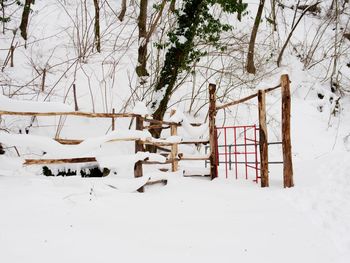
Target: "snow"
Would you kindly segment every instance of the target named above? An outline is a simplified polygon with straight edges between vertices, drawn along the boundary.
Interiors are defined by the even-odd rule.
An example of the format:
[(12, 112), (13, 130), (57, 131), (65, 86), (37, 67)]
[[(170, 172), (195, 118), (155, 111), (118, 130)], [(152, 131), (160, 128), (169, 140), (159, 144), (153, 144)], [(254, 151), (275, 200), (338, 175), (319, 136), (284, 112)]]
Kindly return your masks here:
[(187, 39), (184, 35), (180, 35), (179, 37), (178, 35), (178, 41), (181, 45), (182, 44), (186, 43)]
[[(274, 188), (267, 190), (250, 185), (218, 180), (213, 182), (189, 178), (181, 179), (175, 175), (165, 188), (150, 190), (143, 195), (124, 193), (104, 184), (104, 179), (56, 178), (45, 178), (34, 176), (0, 176), (0, 205), (2, 212), (0, 219), (2, 252), (0, 256), (1, 261), (20, 262), (67, 262), (80, 261), (84, 262), (109, 261), (116, 258), (125, 262), (134, 262), (138, 261), (153, 262), (230, 262), (234, 259), (238, 259), (242, 262), (278, 262), (282, 257), (284, 262), (341, 262), (332, 243), (305, 215), (289, 205), (284, 198), (275, 198), (285, 195), (285, 190)], [(113, 186), (127, 188), (127, 181), (122, 187), (122, 182), (115, 182)]]
[(137, 103), (136, 101), (134, 108), (133, 107), (132, 113), (137, 114), (144, 116), (149, 115), (149, 111), (146, 106), (143, 102), (138, 101)]
[(124, 167), (132, 167), (133, 169), (133, 165), (138, 161), (149, 159), (150, 161), (154, 161), (165, 162), (166, 158), (160, 155), (147, 152), (137, 152), (136, 154), (124, 155), (115, 155), (97, 156), (97, 163), (98, 161), (100, 167), (107, 167), (112, 169), (116, 169)]
[[(316, 16), (306, 15), (295, 31), (282, 59), (283, 67), (276, 69), (275, 60), (289, 32), (294, 10), (278, 8), (278, 32), (274, 33), (266, 19), (269, 15), (270, 4), (266, 4), (264, 14), (257, 37), (255, 55), (257, 75), (247, 75), (243, 69), (248, 39), (259, 1), (249, 1), (248, 13), (239, 24), (235, 15), (226, 17), (235, 28), (225, 41), (234, 40), (228, 51), (216, 57), (211, 52), (197, 64), (194, 73), (181, 80), (169, 103), (169, 107), (176, 107), (176, 114), (168, 120), (183, 124), (178, 129), (178, 136), (168, 136), (169, 129), (164, 131), (161, 139), (153, 139), (149, 132), (132, 131), (133, 123), (130, 118), (116, 119), (116, 131), (110, 133), (111, 121), (76, 117), (38, 117), (33, 121), (30, 117), (0, 116), (0, 141), (7, 155), (0, 155), (0, 262), (20, 263), (25, 262), (154, 262), (294, 262), (346, 263), (350, 258), (350, 159), (350, 100), (348, 95), (341, 97), (339, 113), (332, 115), (337, 96), (329, 90), (329, 76), (333, 66), (334, 21), (324, 32), (321, 17), (332, 1), (322, 1), (322, 13)], [(138, 78), (135, 73), (138, 46), (144, 42), (144, 37), (138, 43), (137, 17), (132, 6), (128, 7), (125, 21), (119, 22), (114, 13), (120, 9), (120, 1), (108, 1), (101, 8), (102, 53), (94, 53), (93, 21), (94, 13), (93, 2), (48, 0), (36, 2), (30, 17), (29, 36), (26, 49), (19, 33), (15, 37), (14, 68), (7, 66), (0, 73), (0, 111), (40, 112), (73, 111), (72, 83), (76, 83), (79, 108), (89, 112), (127, 112), (135, 105), (131, 112), (145, 116), (149, 114), (146, 106), (153, 102), (158, 106), (165, 93), (166, 87), (157, 92), (152, 92), (152, 86), (157, 78), (158, 62), (163, 62), (164, 51), (156, 51), (151, 45), (156, 42), (163, 43), (168, 24), (172, 24), (171, 15), (162, 17), (163, 24), (158, 27), (149, 45), (149, 76), (145, 85), (137, 85)], [(134, 163), (139, 160), (165, 162), (166, 157), (146, 152), (134, 153), (134, 141), (120, 143), (119, 139), (138, 139), (163, 143), (175, 143), (194, 140), (206, 141), (208, 136), (208, 124), (193, 128), (191, 122), (204, 123), (207, 115), (208, 82), (217, 83), (218, 105), (247, 96), (257, 91), (275, 86), (280, 83), (280, 74), (290, 75), (292, 92), (292, 139), (295, 188), (283, 189), (282, 177), (283, 169), (281, 165), (270, 165), (270, 188), (263, 189), (253, 182), (251, 176), (246, 181), (242, 172), (236, 181), (232, 169), (225, 180), (225, 165), (219, 165), (219, 178), (212, 181), (203, 176), (184, 179), (183, 175), (208, 175), (210, 167), (203, 161), (180, 161), (178, 173), (160, 172), (157, 168), (170, 169), (170, 164), (143, 166), (144, 177), (133, 178)], [(44, 177), (40, 166), (22, 166), (24, 159), (84, 157), (96, 156), (98, 163), (49, 166), (55, 172), (61, 169), (82, 169), (97, 165), (112, 168), (111, 174), (105, 178)], [(245, 104), (218, 112), (217, 125), (257, 124), (257, 100), (252, 100)], [(280, 93), (278, 89), (266, 95), (269, 141), (280, 141)], [(349, 85), (348, 44), (339, 45), (338, 73), (345, 91)], [(13, 35), (10, 30), (0, 36), (0, 65), (4, 64)], [(179, 144), (179, 151), (186, 157), (205, 156), (205, 147)], [(7, 28), (18, 28), (22, 9), (15, 5), (5, 12), (14, 13)], [(85, 139), (80, 145), (62, 145), (51, 139), (57, 136), (61, 138)], [(144, 194), (135, 191), (147, 181), (166, 179), (169, 184), (146, 186)], [(281, 149), (272, 145), (268, 150), (271, 160), (281, 160)], [(340, 27), (346, 28), (348, 20), (347, 10), (340, 18)], [(45, 90), (41, 90), (42, 68), (47, 68)], [(30, 135), (12, 134), (20, 129), (30, 127)], [(312, 56), (309, 65), (301, 58)], [(317, 98), (319, 92), (325, 95), (323, 101)], [(181, 35), (179, 44), (187, 40)], [(290, 6), (298, 1), (287, 1)], [(321, 43), (315, 50), (314, 43)], [(13, 148), (16, 144), (19, 155)], [(209, 11), (216, 12), (216, 6)]]
[(196, 139), (202, 137), (208, 133), (209, 128), (207, 123), (204, 123), (199, 126), (192, 126), (190, 122), (183, 112), (181, 110), (177, 109), (174, 115), (170, 117), (169, 121), (174, 122), (181, 123), (181, 126), (189, 137), (189, 138)]
[(77, 145), (64, 145), (59, 143), (53, 139), (42, 136), (22, 134), (11, 134), (4, 132), (0, 132), (0, 142), (6, 145), (11, 146), (30, 147), (38, 149), (46, 153), (45, 158), (49, 159), (52, 158), (63, 158), (84, 157), (95, 156), (90, 153), (104, 143), (115, 140), (121, 140), (125, 139), (134, 140), (146, 140), (152, 137), (148, 131), (126, 130), (116, 130), (118, 131), (113, 131), (103, 136), (92, 138), (88, 138), (83, 141)]
[(70, 112), (74, 111), (74, 108), (68, 105), (62, 103), (54, 102), (39, 102), (31, 101), (19, 100), (11, 99), (6, 96), (0, 94), (0, 111), (24, 112)]

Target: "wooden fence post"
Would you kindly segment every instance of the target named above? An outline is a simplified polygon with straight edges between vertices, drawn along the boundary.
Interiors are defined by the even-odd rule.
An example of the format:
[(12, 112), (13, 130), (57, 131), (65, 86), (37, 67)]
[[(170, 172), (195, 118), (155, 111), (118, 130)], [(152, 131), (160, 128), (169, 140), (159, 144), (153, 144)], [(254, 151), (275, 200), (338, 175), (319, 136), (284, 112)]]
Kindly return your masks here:
[[(177, 161), (178, 155), (178, 144), (173, 144), (171, 147), (171, 154), (172, 168), (172, 172), (174, 172), (178, 171), (178, 159)], [(171, 136), (176, 136), (177, 134), (177, 126), (176, 124), (172, 124), (170, 127), (171, 132)], [(173, 116), (176, 112), (176, 110), (171, 110), (170, 116)]]
[[(134, 168), (134, 176), (135, 178), (142, 177), (143, 175), (142, 165), (142, 161), (139, 161), (135, 163)], [(139, 152), (140, 151), (144, 151), (144, 146), (142, 142), (143, 141), (137, 140), (135, 142), (135, 153)], [(136, 130), (143, 130), (143, 119), (141, 116), (137, 116), (136, 119)], [(144, 192), (144, 188), (142, 187), (137, 190), (140, 192)]]
[(209, 119), (209, 132), (210, 154), (210, 171), (211, 179), (218, 177), (217, 158), (217, 134), (215, 125), (216, 111), (216, 85), (214, 84), (209, 84), (209, 113), (208, 111)]
[(266, 119), (266, 92), (263, 90), (259, 90), (258, 93), (258, 99), (259, 121), (259, 137), (260, 159), (260, 169), (261, 183), (261, 187), (268, 187), (269, 185), (268, 164), (268, 137)]
[(289, 76), (286, 74), (281, 76), (282, 103), (282, 138), (283, 160), (284, 163), (283, 168), (283, 172), (284, 186), (289, 188), (294, 186), (293, 177), (292, 153), (291, 148), (290, 120), (291, 108), (291, 102), (290, 83)]

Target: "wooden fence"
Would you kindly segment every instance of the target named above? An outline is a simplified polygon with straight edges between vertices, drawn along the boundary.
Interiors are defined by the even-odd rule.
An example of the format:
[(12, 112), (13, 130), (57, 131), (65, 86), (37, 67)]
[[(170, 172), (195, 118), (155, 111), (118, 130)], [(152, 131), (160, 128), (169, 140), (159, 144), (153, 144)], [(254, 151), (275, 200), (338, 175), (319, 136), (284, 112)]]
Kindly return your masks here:
[[(269, 187), (268, 164), (268, 140), (266, 120), (266, 111), (265, 94), (281, 87), (282, 103), (282, 134), (284, 169), (283, 175), (284, 181), (284, 187), (290, 187), (294, 186), (293, 179), (293, 172), (291, 148), (290, 127), (290, 112), (291, 108), (290, 89), (290, 83), (288, 75), (282, 75), (280, 84), (269, 89), (261, 90), (247, 97), (219, 106), (216, 105), (216, 84), (209, 84), (209, 141), (203, 140), (174, 142), (162, 142), (151, 140), (143, 140), (132, 138), (125, 138), (112, 141), (135, 141), (135, 152), (145, 151), (145, 145), (152, 145), (159, 148), (170, 146), (170, 153), (165, 163), (171, 165), (173, 171), (178, 171), (178, 162), (188, 160), (194, 161), (201, 160), (210, 161), (210, 175), (212, 179), (216, 178), (218, 175), (217, 136), (215, 126), (216, 111), (245, 102), (258, 96), (259, 122), (259, 133), (261, 184), (262, 187)], [(112, 130), (115, 130), (115, 119), (120, 118), (134, 118), (136, 121), (135, 130), (145, 130), (157, 128), (163, 129), (170, 128), (171, 135), (174, 136), (178, 134), (178, 128), (182, 124), (175, 122), (154, 120), (151, 116), (143, 116), (131, 113), (116, 113), (113, 109), (113, 113), (93, 113), (74, 111), (76, 112), (18, 112), (0, 111), (0, 115), (37, 116), (76, 116), (90, 118), (107, 118), (111, 119)], [(186, 157), (178, 151), (178, 145), (183, 144), (210, 144), (210, 156)], [(51, 164), (74, 163), (97, 162), (93, 156), (88, 158), (54, 159), (27, 159), (24, 165), (40, 164), (38, 165)], [(141, 177), (143, 174), (142, 166), (145, 164), (165, 164), (160, 162), (145, 160), (136, 162), (134, 169), (134, 177)], [(78, 144), (83, 140), (74, 140), (55, 138), (58, 143), (71, 145)], [(201, 124), (191, 124), (197, 126)], [(172, 115), (176, 112), (172, 111)]]
[(218, 176), (217, 164), (218, 162), (218, 156), (216, 152), (217, 146), (217, 135), (215, 132), (215, 122), (217, 111), (245, 102), (258, 96), (258, 108), (259, 130), (260, 166), (261, 187), (269, 187), (268, 156), (268, 139), (266, 117), (266, 104), (265, 99), (266, 93), (270, 92), (279, 88), (281, 88), (282, 107), (281, 109), (282, 113), (282, 127), (281, 131), (282, 137), (283, 163), (283, 177), (284, 187), (294, 187), (293, 176), (292, 154), (291, 147), (290, 124), (291, 103), (290, 86), (289, 76), (285, 74), (281, 76), (280, 82), (277, 86), (263, 90), (259, 90), (258, 92), (244, 98), (228, 103), (224, 105), (216, 106), (216, 87), (213, 83), (209, 85), (209, 97), (210, 101), (209, 112), (210, 143), (211, 151), (210, 157), (211, 175), (214, 178)]
[[(113, 109), (113, 113), (99, 113), (77, 112), (20, 112), (0, 111), (0, 115), (33, 116), (74, 116), (90, 118), (107, 118), (111, 119), (112, 130), (115, 130), (115, 119), (122, 118), (135, 118), (135, 129), (140, 131), (154, 128), (158, 128), (162, 129), (166, 128), (170, 128), (170, 135), (173, 136), (177, 135), (178, 127), (180, 127), (182, 123), (167, 121), (161, 121), (152, 119), (150, 116), (143, 116), (131, 113), (115, 113)], [(159, 140), (147, 139), (143, 140), (132, 137), (128, 138), (120, 138), (111, 140), (108, 142), (125, 141), (135, 141), (135, 153), (145, 151), (145, 145), (152, 145), (158, 148), (170, 147), (169, 152), (169, 156), (165, 162), (151, 161), (147, 159), (136, 162), (134, 168), (134, 177), (143, 177), (143, 165), (158, 164), (171, 164), (171, 170), (174, 172), (178, 171), (178, 165), (179, 161), (190, 161), (209, 160), (209, 156), (186, 157), (186, 156), (178, 151), (178, 145), (183, 144), (206, 144), (210, 142), (206, 140), (197, 140), (173, 142), (169, 142), (165, 140)], [(96, 157), (83, 157), (81, 158), (71, 158), (49, 159), (26, 159), (23, 165), (40, 165), (72, 163), (83, 163), (96, 162)], [(56, 141), (65, 145), (75, 145), (80, 144), (84, 140), (75, 140), (55, 138)], [(201, 124), (191, 124), (197, 126)], [(174, 110), (171, 114), (175, 114)]]

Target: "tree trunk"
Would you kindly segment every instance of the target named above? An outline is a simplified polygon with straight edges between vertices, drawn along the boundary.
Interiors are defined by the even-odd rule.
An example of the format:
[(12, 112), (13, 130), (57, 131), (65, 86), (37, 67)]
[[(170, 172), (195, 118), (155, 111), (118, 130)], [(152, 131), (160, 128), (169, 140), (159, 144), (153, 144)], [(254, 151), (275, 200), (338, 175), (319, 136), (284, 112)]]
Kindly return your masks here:
[(0, 155), (4, 154), (5, 152), (3, 149), (1, 142), (0, 144)]
[(23, 9), (22, 18), (20, 26), (21, 35), (25, 41), (26, 39), (27, 41), (27, 31), (29, 16), (31, 8), (32, 0), (25, 0), (25, 4)]
[[(162, 120), (167, 109), (167, 106), (178, 76), (183, 69), (184, 62), (188, 59), (190, 52), (193, 48), (195, 34), (199, 25), (202, 12), (205, 2), (204, 0), (195, 0), (188, 3), (183, 11), (188, 19), (181, 19), (178, 23), (178, 28), (174, 31), (181, 30), (181, 32), (185, 32), (186, 41), (183, 43), (178, 43), (170, 48), (167, 52), (165, 57), (165, 61), (158, 80), (155, 87), (155, 91), (158, 93), (151, 106), (154, 110), (153, 118), (157, 120)], [(151, 134), (156, 137), (160, 137), (161, 129), (150, 129)]]
[(146, 39), (147, 35), (147, 18), (148, 0), (141, 0), (140, 5), (140, 11), (138, 19), (139, 38), (138, 59), (138, 64), (136, 68), (136, 72), (139, 77), (148, 76), (149, 76), (149, 73), (148, 73), (146, 68), (147, 64), (147, 43)]
[(125, 16), (126, 10), (126, 0), (122, 0), (121, 6), (121, 10), (119, 15), (118, 18), (121, 22), (123, 21)]
[(276, 0), (271, 0), (271, 17), (273, 25), (273, 31), (277, 31), (276, 13)]
[[(242, 11), (238, 11), (237, 16), (237, 18), (240, 22), (242, 18)], [(243, 4), (243, 0), (239, 0), (239, 4)]]
[(259, 5), (254, 24), (252, 31), (250, 40), (249, 45), (248, 53), (247, 58), (247, 62), (246, 69), (248, 73), (254, 74), (256, 73), (256, 69), (254, 63), (254, 55), (255, 43), (257, 34), (261, 19), (264, 5), (265, 4), (265, 0), (260, 0), (260, 1)]
[(171, 0), (170, 7), (170, 11), (173, 12), (176, 10), (176, 0)]
[(0, 2), (0, 3), (2, 14), (2, 33), (5, 34), (5, 6), (3, 1)]
[(94, 24), (95, 30), (95, 41), (96, 49), (99, 53), (101, 52), (101, 48), (100, 31), (100, 15), (99, 4), (99, 0), (94, 0), (95, 14), (95, 26)]

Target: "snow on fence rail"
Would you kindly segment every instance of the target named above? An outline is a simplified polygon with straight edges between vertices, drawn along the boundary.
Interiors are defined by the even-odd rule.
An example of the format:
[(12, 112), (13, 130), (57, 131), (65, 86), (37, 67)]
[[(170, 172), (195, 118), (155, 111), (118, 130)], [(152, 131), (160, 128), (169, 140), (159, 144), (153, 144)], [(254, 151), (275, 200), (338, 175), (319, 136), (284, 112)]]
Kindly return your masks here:
[(211, 151), (210, 158), (211, 172), (212, 176), (216, 177), (218, 173), (217, 167), (218, 161), (218, 151), (217, 134), (215, 122), (217, 111), (223, 109), (245, 102), (258, 96), (259, 126), (259, 136), (260, 158), (260, 169), (261, 187), (269, 187), (268, 164), (268, 139), (266, 117), (266, 106), (265, 97), (266, 93), (270, 92), (279, 88), (281, 88), (282, 105), (281, 109), (282, 113), (282, 139), (283, 161), (283, 183), (285, 188), (294, 187), (293, 176), (293, 171), (291, 147), (290, 124), (291, 103), (290, 84), (289, 76), (285, 74), (280, 77), (280, 83), (274, 87), (263, 90), (259, 90), (258, 92), (244, 98), (222, 105), (216, 106), (216, 85), (212, 84), (209, 85), (209, 106), (209, 118), (210, 140)]
[[(90, 118), (108, 118), (112, 119), (112, 128), (116, 118), (136, 118), (136, 131), (114, 131), (104, 136), (82, 140), (74, 140), (57, 138), (53, 139), (41, 136), (36, 136), (24, 134), (9, 134), (4, 132), (0, 133), (0, 142), (17, 146), (27, 146), (38, 147), (44, 151), (49, 153), (46, 158), (36, 159), (26, 159), (23, 164), (28, 165), (68, 164), (87, 163), (97, 163), (102, 167), (103, 165), (113, 167), (113, 161), (117, 161), (120, 156), (113, 158), (90, 156), (85, 156), (92, 148), (97, 147), (104, 143), (112, 142), (131, 141), (135, 141), (135, 154), (129, 158), (134, 164), (134, 176), (138, 178), (143, 176), (142, 164), (171, 164), (174, 172), (178, 170), (178, 162), (186, 160), (209, 160), (209, 156), (195, 156), (197, 157), (186, 156), (178, 152), (178, 145), (183, 144), (206, 144), (210, 141), (201, 139), (195, 140), (183, 140), (177, 134), (177, 128), (182, 125), (180, 122), (155, 120), (148, 116), (132, 113), (96, 113), (63, 111), (58, 112), (48, 111), (40, 111), (36, 112), (32, 111), (8, 111), (5, 106), (5, 110), (0, 107), (0, 115), (35, 116), (76, 116)], [(171, 146), (169, 158), (166, 158), (160, 155), (156, 155), (145, 152), (145, 145), (151, 145), (157, 147)], [(166, 139), (156, 139), (152, 137), (148, 130), (153, 128), (170, 128), (171, 132), (171, 136)], [(49, 158), (53, 151), (58, 158)], [(199, 126), (202, 124), (190, 124), (194, 126)], [(144, 127), (144, 123), (150, 124)]]
[[(107, 113), (95, 113), (72, 111), (64, 105), (55, 104), (54, 108), (59, 110), (54, 111), (52, 107), (45, 107), (51, 105), (46, 102), (43, 108), (43, 104), (27, 103), (24, 111), (18, 111), (21, 107), (13, 107), (10, 99), (0, 96), (0, 115), (37, 116), (75, 116), (91, 118), (110, 118), (112, 121), (112, 130), (114, 130), (116, 118), (136, 118), (136, 131), (149, 134), (148, 129), (166, 129), (170, 128), (171, 136), (167, 140), (156, 139), (151, 136), (143, 136), (137, 137), (128, 135), (117, 137), (100, 138), (100, 143), (115, 141), (135, 141), (135, 153), (140, 158), (133, 158), (134, 163), (134, 177), (143, 177), (142, 164), (172, 164), (172, 171), (178, 171), (178, 161), (189, 160), (210, 160), (210, 175), (212, 179), (218, 176), (217, 137), (217, 130), (215, 124), (215, 120), (217, 111), (228, 107), (242, 103), (258, 96), (259, 108), (259, 128), (260, 134), (259, 138), (261, 171), (261, 186), (264, 187), (268, 186), (268, 169), (266, 115), (265, 93), (281, 88), (282, 94), (282, 137), (284, 168), (284, 187), (291, 187), (294, 185), (293, 180), (293, 174), (291, 148), (290, 133), (290, 83), (288, 75), (282, 75), (280, 84), (274, 87), (263, 90), (244, 98), (222, 105), (216, 105), (216, 84), (209, 84), (209, 109), (208, 113), (209, 117), (209, 140), (202, 140), (184, 141), (177, 136), (177, 127), (182, 126), (186, 129), (197, 126), (201, 132), (204, 124), (190, 123), (181, 118), (173, 111), (171, 115), (170, 121), (153, 120), (151, 115), (144, 114), (144, 112), (128, 113)], [(70, 156), (70, 158), (32, 159), (25, 160), (25, 165), (52, 163), (70, 163), (91, 162), (100, 161), (94, 156)], [(210, 146), (210, 154), (202, 156), (187, 156), (178, 152), (178, 145), (183, 144), (207, 144), (208, 142)], [(167, 159), (139, 153), (145, 152), (145, 145), (151, 145), (155, 147), (160, 148), (167, 146), (171, 146), (170, 155)], [(88, 143), (82, 140), (56, 139), (52, 141), (62, 146), (80, 146)], [(0, 142), (8, 143), (8, 139), (4, 141), (0, 133)], [(14, 105), (18, 105), (19, 101), (14, 101)], [(34, 111), (31, 107), (32, 106), (39, 111)], [(150, 124), (144, 127), (144, 123)], [(49, 109), (45, 112), (43, 109)]]

